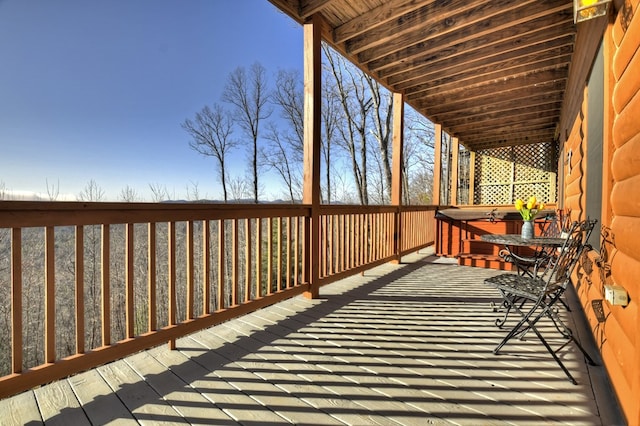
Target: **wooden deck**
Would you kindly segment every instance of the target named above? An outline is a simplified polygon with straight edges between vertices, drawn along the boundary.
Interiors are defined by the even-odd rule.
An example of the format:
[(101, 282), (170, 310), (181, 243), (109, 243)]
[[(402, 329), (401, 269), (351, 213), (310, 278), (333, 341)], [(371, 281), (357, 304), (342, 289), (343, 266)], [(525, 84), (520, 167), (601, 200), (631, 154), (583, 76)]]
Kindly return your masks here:
[(64, 424), (203, 424), (230, 425), (305, 424), (309, 425), (540, 424), (610, 425), (622, 423), (617, 406), (611, 397), (603, 367), (589, 367), (572, 345), (560, 352), (580, 384), (573, 386), (532, 334), (527, 340), (507, 345), (502, 355), (493, 355), (492, 350), (505, 332), (493, 326), (496, 315), (488, 305), (497, 298), (495, 290), (483, 284), (483, 279), (503, 271), (474, 268), (441, 262), (427, 253), (409, 256), (402, 265), (385, 265), (355, 277), (324, 287), (318, 300), (295, 298), (179, 340), (175, 351), (169, 351), (165, 345), (34, 390), (0, 401), (0, 424)]

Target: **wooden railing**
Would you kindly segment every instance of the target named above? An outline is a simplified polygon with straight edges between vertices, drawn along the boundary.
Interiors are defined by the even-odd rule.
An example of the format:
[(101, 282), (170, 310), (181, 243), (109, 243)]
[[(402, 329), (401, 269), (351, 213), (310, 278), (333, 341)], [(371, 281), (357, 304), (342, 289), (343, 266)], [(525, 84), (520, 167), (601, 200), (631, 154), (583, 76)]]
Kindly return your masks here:
[[(309, 241), (304, 241), (312, 208), (307, 205), (260, 205), (0, 202), (0, 398), (125, 356), (167, 342), (173, 348), (177, 338), (302, 293), (309, 289)], [(321, 206), (318, 238), (320, 270), (316, 285), (320, 286), (390, 260), (433, 243), (435, 207), (407, 207)]]

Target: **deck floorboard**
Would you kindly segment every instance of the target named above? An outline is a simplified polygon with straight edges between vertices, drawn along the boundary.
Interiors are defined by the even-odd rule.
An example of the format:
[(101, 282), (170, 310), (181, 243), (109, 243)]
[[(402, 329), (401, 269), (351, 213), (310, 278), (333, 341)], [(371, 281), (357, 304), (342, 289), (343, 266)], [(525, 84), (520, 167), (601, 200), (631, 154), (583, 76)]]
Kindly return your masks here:
[[(497, 292), (482, 283), (485, 278), (504, 272), (456, 265), (423, 253), (409, 256), (402, 265), (385, 265), (322, 288), (319, 300), (298, 297), (177, 340), (177, 350), (170, 351), (166, 344), (49, 385), (0, 401), (0, 424), (183, 424), (248, 425), (283, 424), (334, 425), (368, 424), (394, 425), (453, 424), (466, 425), (547, 424), (590, 425), (616, 424), (620, 416), (613, 400), (597, 400), (595, 396), (608, 394), (593, 388), (602, 385), (598, 378), (605, 377), (602, 366), (588, 366), (579, 352), (571, 345), (562, 350), (561, 357), (579, 383), (573, 386), (533, 335), (509, 343), (498, 356), (491, 352), (506, 331), (495, 328), (490, 302), (498, 299)], [(564, 314), (570, 325), (583, 320), (577, 305), (571, 314)], [(542, 333), (549, 333), (552, 327), (543, 324)]]

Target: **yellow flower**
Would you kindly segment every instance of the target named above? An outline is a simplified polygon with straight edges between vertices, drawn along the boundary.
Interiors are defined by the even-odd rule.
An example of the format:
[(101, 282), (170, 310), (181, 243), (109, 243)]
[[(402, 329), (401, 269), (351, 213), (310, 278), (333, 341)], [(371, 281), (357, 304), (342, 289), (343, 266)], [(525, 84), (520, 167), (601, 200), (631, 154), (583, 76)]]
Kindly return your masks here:
[(531, 209), (535, 208), (537, 199), (536, 198), (535, 196), (531, 196), (528, 201), (527, 204), (527, 209), (531, 210)]
[(533, 220), (536, 216), (544, 207), (544, 203), (538, 201), (535, 196), (531, 196), (526, 203), (521, 199), (517, 199), (514, 205), (517, 211), (519, 211), (523, 219), (528, 221)]

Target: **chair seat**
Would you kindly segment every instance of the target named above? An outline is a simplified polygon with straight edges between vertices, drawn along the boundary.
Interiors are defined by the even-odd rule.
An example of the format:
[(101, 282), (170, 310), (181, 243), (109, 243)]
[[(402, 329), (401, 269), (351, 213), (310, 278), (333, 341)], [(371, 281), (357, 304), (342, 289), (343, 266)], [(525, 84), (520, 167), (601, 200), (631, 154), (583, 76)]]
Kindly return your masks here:
[(485, 280), (486, 283), (515, 296), (523, 297), (536, 300), (543, 291), (544, 291), (546, 283), (540, 278), (532, 278), (527, 276), (505, 273), (489, 278)]

